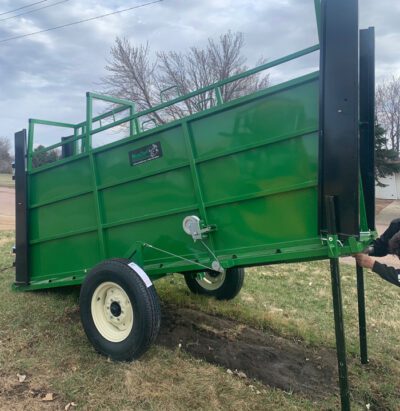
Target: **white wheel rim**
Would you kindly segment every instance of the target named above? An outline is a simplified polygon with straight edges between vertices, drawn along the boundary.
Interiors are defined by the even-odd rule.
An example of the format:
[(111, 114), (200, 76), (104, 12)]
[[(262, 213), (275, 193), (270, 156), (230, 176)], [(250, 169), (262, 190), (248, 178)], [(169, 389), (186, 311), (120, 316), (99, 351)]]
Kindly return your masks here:
[(128, 296), (121, 286), (113, 282), (104, 282), (97, 287), (93, 294), (91, 302), (91, 312), (94, 323), (99, 333), (107, 340), (115, 343), (120, 342), (127, 338), (131, 331), (133, 326), (134, 318), (133, 310), (131, 302)]
[(220, 288), (224, 282), (226, 276), (225, 272), (220, 273), (216, 274), (216, 273), (205, 272), (198, 275), (196, 276), (196, 280), (199, 285), (204, 289), (208, 291), (214, 291)]

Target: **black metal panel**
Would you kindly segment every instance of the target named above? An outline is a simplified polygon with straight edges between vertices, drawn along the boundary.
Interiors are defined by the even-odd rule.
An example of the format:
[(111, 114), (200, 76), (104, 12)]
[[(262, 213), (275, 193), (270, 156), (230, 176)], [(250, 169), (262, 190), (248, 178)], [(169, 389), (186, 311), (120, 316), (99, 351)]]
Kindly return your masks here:
[(328, 196), (335, 196), (338, 233), (341, 237), (359, 235), (359, 126), (358, 103), (359, 96), (358, 87), (359, 76), (358, 71), (359, 59), (358, 50), (359, 46), (358, 35), (358, 0), (322, 0), (322, 31), (320, 59), (320, 196), (320, 229), (325, 232), (327, 228), (324, 199)]
[(29, 284), (28, 251), (28, 241), (27, 206), (27, 185), (26, 162), (26, 131), (25, 129), (15, 134), (15, 189), (16, 211), (16, 259), (15, 263), (16, 271), (16, 284)]
[(71, 136), (62, 137), (61, 140), (62, 142), (66, 142), (62, 145), (62, 152), (61, 157), (64, 158), (74, 155), (74, 149), (75, 141), (74, 141), (69, 142), (67, 141), (75, 137), (73, 135)]
[(375, 229), (375, 126), (375, 39), (374, 27), (367, 28), (369, 29), (360, 30), (360, 164), (363, 190), (367, 217), (368, 227), (371, 231)]

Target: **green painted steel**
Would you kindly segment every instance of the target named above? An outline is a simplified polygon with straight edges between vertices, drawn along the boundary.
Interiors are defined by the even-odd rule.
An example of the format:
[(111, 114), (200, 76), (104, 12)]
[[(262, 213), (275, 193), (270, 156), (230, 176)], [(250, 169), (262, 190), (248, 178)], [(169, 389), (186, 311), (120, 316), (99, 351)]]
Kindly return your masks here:
[[(129, 258), (140, 264), (153, 280), (172, 272), (202, 270), (201, 265), (210, 267), (216, 258), (223, 268), (296, 261), (304, 261), (345, 255), (362, 250), (376, 234), (365, 230), (364, 204), (362, 200), (360, 238), (351, 238), (343, 244), (335, 238), (322, 238), (318, 230), (318, 146), (319, 86), (318, 73), (312, 73), (228, 102), (222, 102), (220, 86), (317, 50), (315, 46), (205, 88), (163, 103), (154, 109), (136, 114), (133, 102), (91, 93), (87, 94), (86, 121), (75, 125), (37, 120), (30, 120), (28, 149), (29, 245), (30, 284), (22, 288), (35, 289), (80, 284), (89, 270), (103, 259), (115, 257)], [(34, 168), (35, 124), (72, 128), (71, 140), (75, 145), (74, 155)], [(214, 90), (217, 104), (212, 108), (143, 132), (139, 128), (139, 121), (146, 121), (148, 113), (176, 104), (206, 90)], [(127, 123), (130, 136), (96, 148), (92, 148), (92, 140), (97, 133)], [(189, 215), (198, 215), (204, 227), (211, 227), (203, 241), (195, 241), (182, 229), (182, 221)], [(112, 111), (93, 117), (93, 99), (105, 100), (115, 105)], [(101, 121), (114, 116), (128, 109), (128, 115), (105, 125)], [(40, 151), (58, 148), (66, 142), (60, 142)]]

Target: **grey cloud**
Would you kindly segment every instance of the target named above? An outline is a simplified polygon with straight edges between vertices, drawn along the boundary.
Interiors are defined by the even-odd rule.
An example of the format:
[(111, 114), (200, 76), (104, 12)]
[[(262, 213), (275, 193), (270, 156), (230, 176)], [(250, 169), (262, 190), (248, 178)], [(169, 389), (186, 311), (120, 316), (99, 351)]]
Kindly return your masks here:
[[(0, 109), (3, 114), (0, 135), (11, 137), (16, 130), (26, 127), (28, 118), (35, 117), (74, 122), (81, 121), (84, 116), (85, 91), (98, 89), (98, 81), (104, 74), (105, 59), (116, 36), (125, 36), (137, 44), (149, 41), (153, 50), (183, 50), (193, 45), (203, 45), (208, 37), (215, 37), (230, 29), (244, 32), (246, 44), (244, 51), (250, 67), (262, 56), (270, 60), (312, 45), (318, 41), (312, 0), (202, 0), (165, 0), (159, 4), (75, 26), (0, 44)], [(400, 7), (398, 3), (390, 0), (360, 0), (360, 27), (375, 25), (377, 36), (377, 73), (380, 78), (394, 72), (400, 73), (400, 60), (396, 53), (399, 36), (398, 22)], [(89, 17), (129, 6), (125, 0), (72, 1), (17, 19), (0, 23), (0, 39), (37, 28), (41, 29)], [(272, 80), (278, 81), (316, 69), (318, 62), (318, 53), (272, 71)], [(0, 11), (15, 8), (16, 1), (2, 0)]]

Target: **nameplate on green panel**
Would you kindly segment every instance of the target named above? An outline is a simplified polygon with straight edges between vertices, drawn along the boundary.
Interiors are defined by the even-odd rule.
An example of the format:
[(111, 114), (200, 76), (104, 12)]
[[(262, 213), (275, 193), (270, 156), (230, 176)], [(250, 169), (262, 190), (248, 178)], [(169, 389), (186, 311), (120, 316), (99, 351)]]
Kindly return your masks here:
[(160, 142), (157, 142), (150, 144), (131, 151), (129, 153), (129, 157), (131, 166), (137, 165), (160, 158), (163, 154)]

